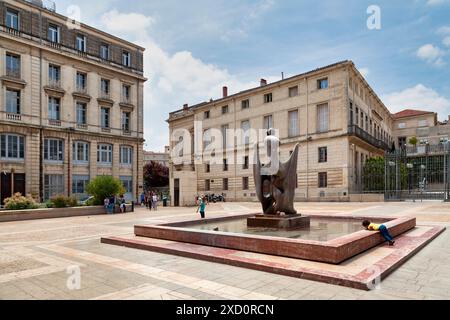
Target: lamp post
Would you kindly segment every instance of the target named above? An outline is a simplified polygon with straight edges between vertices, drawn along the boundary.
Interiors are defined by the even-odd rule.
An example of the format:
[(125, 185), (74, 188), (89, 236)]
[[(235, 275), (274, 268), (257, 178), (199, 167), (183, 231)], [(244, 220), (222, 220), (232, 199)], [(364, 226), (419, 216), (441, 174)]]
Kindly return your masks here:
[[(390, 173), (386, 174), (386, 185), (390, 186), (389, 187), (390, 192), (391, 190), (391, 194), (392, 196), (392, 191), (391, 174), (391, 169), (389, 168), (395, 168), (396, 166), (396, 162), (392, 161), (388, 161), (388, 168), (389, 172)], [(396, 187), (395, 189), (397, 189)]]
[(419, 184), (421, 195), (421, 202), (423, 202), (423, 194), (425, 187), (426, 181), (426, 177), (424, 175), (424, 171), (426, 168), (426, 166), (422, 164), (420, 167), (420, 180)]

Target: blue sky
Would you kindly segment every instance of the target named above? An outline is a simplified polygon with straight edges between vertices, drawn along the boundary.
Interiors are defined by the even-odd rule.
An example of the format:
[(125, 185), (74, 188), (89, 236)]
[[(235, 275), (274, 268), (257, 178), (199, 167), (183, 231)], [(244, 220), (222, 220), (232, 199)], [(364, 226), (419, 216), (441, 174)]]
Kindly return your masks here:
[[(170, 0), (161, 1), (143, 0), (124, 1), (116, 0), (56, 0), (58, 13), (69, 15), (79, 10), (81, 21), (144, 46), (147, 50), (145, 58), (145, 72), (149, 80), (146, 85), (145, 96), (145, 128), (146, 148), (154, 151), (162, 150), (169, 140), (167, 120), (169, 112), (178, 109), (185, 103), (193, 104), (221, 96), (222, 85), (228, 85), (230, 93), (256, 86), (260, 78), (266, 78), (270, 81), (280, 80), (282, 71), (287, 76), (300, 73), (342, 60), (353, 60), (377, 93), (392, 111), (398, 111), (404, 108), (417, 108), (438, 112), (441, 120), (447, 119), (450, 112), (450, 0), (401, 0), (379, 1), (349, 0), (345, 1), (255, 0), (192, 0), (188, 1)], [(381, 30), (368, 30), (366, 22), (369, 16), (366, 9), (373, 4), (379, 6), (381, 13)]]

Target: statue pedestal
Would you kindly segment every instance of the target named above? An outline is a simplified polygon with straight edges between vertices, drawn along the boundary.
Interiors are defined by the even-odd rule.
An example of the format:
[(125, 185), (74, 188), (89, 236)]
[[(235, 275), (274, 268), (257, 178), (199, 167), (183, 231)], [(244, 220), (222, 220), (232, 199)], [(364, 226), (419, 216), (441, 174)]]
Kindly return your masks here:
[(264, 215), (262, 214), (247, 218), (247, 226), (251, 228), (262, 228), (283, 229), (287, 229), (310, 228), (310, 217), (299, 215), (285, 215), (281, 216), (273, 215)]

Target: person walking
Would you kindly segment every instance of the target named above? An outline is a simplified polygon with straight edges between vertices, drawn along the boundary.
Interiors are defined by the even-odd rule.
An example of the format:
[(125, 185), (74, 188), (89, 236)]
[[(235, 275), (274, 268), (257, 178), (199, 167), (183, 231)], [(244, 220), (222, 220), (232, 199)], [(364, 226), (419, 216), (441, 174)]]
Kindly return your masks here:
[(158, 199), (158, 197), (156, 193), (153, 193), (152, 200), (153, 209), (156, 211), (157, 211)]
[(144, 192), (142, 192), (140, 196), (140, 201), (141, 207), (144, 206), (145, 206), (145, 201), (146, 197)]
[(207, 200), (205, 196), (203, 194), (199, 199), (199, 205), (197, 209), (197, 214), (200, 211), (201, 218), (204, 219), (205, 219), (205, 211), (207, 203)]

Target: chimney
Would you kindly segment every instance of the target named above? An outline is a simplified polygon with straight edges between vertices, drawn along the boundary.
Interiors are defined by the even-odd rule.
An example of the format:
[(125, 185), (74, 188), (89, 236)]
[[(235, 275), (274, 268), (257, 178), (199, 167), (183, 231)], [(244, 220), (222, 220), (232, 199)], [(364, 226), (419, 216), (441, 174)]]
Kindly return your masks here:
[(189, 105), (188, 104), (184, 104), (183, 106), (183, 110), (188, 110), (189, 109)]
[(267, 80), (266, 79), (262, 79), (261, 78), (260, 83), (261, 88), (262, 86), (266, 86), (267, 84)]
[(228, 95), (228, 88), (229, 87), (225, 86), (223, 88), (223, 98), (226, 98)]

